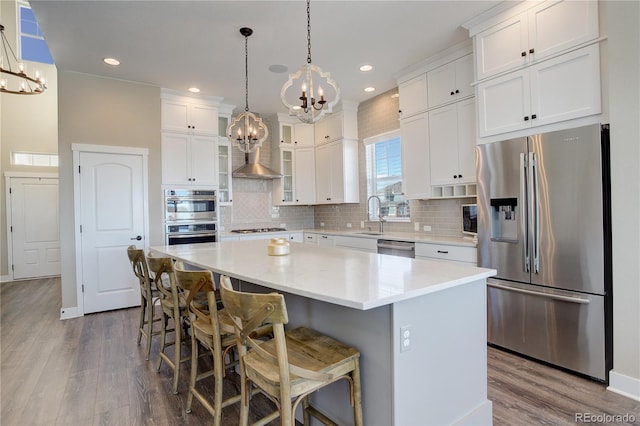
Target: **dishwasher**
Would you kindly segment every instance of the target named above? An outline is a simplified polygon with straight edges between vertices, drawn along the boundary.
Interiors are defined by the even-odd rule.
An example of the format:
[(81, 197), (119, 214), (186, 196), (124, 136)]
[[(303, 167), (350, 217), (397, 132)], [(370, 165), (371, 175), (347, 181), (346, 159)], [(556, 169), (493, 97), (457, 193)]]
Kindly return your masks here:
[(377, 253), (411, 258), (415, 258), (415, 243), (411, 242), (378, 239), (377, 244)]

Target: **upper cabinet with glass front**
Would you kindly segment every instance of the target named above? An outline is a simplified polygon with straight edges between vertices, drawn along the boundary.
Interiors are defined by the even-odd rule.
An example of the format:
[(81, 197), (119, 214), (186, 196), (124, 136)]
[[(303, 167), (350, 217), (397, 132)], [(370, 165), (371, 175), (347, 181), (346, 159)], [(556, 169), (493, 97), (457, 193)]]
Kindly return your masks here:
[(227, 127), (230, 121), (233, 106), (227, 105), (221, 105), (218, 118), (218, 125), (219, 133), (217, 149), (218, 161), (218, 180), (219, 184), (218, 191), (218, 202), (220, 206), (231, 205), (233, 200), (232, 183), (232, 145), (225, 135)]

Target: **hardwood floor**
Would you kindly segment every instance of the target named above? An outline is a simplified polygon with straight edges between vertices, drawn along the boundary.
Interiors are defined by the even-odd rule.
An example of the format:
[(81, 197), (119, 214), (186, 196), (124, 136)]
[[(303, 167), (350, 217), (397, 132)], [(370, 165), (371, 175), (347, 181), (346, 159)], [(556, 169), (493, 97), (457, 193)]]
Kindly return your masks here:
[[(171, 393), (172, 372), (164, 366), (158, 374), (154, 369), (158, 345), (154, 338), (151, 361), (145, 361), (144, 345), (136, 345), (138, 308), (107, 312), (64, 321), (59, 321), (60, 301), (60, 279), (44, 279), (1, 284), (0, 289), (1, 306), (0, 321), (0, 424), (4, 426), (43, 425), (187, 425), (211, 424), (212, 417), (194, 400), (192, 414), (184, 413), (189, 365), (182, 369), (178, 396)], [(494, 425), (548, 425), (575, 424), (575, 413), (622, 415), (627, 413), (636, 417), (632, 424), (640, 425), (640, 403), (607, 391), (604, 385), (565, 373), (493, 348), (488, 349), (489, 398), (493, 401)], [(223, 409), (223, 425), (233, 425), (238, 423), (238, 406)], [(255, 412), (264, 413), (273, 409), (273, 405), (263, 397), (256, 396)], [(237, 393), (237, 376), (233, 374), (225, 385), (225, 393)], [(366, 419), (368, 424), (376, 426), (375, 419)], [(211, 389), (213, 385), (205, 380), (205, 386)]]

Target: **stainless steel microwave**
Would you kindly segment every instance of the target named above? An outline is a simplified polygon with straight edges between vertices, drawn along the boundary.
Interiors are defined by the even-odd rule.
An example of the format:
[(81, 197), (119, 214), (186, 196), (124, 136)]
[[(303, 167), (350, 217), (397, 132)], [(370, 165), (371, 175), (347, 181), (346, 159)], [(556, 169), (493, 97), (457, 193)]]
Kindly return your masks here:
[(217, 199), (215, 190), (197, 190), (177, 189), (165, 190), (165, 221), (169, 222), (189, 220), (189, 221), (200, 220), (215, 221), (217, 217)]

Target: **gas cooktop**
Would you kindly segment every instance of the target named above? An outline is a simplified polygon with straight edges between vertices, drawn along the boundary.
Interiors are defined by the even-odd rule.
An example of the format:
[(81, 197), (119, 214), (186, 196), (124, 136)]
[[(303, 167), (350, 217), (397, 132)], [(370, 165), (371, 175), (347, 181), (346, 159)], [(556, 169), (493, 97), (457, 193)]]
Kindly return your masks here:
[(238, 229), (232, 230), (229, 232), (236, 233), (246, 234), (251, 233), (272, 232), (277, 232), (286, 231), (286, 229), (284, 228), (253, 228), (249, 229)]

